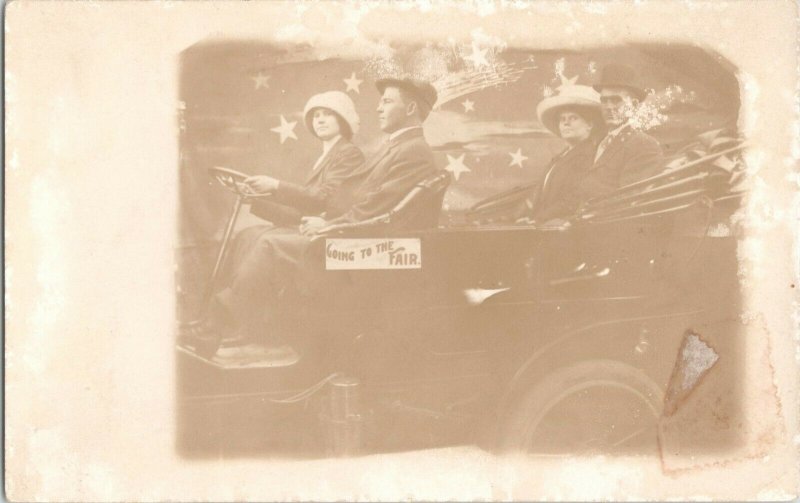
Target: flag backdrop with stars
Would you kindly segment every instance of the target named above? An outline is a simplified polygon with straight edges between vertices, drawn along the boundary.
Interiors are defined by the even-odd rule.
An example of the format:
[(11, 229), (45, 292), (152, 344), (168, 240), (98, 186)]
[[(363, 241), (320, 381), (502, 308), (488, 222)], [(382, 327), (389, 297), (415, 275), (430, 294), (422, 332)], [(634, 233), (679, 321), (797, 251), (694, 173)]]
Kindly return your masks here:
[(290, 181), (303, 182), (321, 152), (321, 143), (305, 128), (302, 113), (306, 101), (314, 94), (332, 90), (346, 92), (353, 100), (361, 119), (361, 130), (352, 140), (369, 158), (385, 135), (379, 130), (375, 110), (379, 96), (373, 82), (384, 76), (410, 76), (430, 80), (439, 92), (438, 104), (424, 124), (425, 136), (434, 150), (440, 167), (452, 173), (453, 181), (445, 197), (443, 217), (463, 211), (483, 197), (540, 179), (550, 159), (565, 148), (565, 143), (545, 129), (536, 118), (536, 106), (542, 99), (555, 93), (560, 85), (571, 83), (591, 85), (607, 62), (623, 62), (636, 68), (649, 95), (643, 121), (650, 134), (660, 140), (667, 154), (675, 151), (698, 134), (715, 128), (735, 128), (740, 101), (734, 68), (717, 56), (689, 46), (640, 46), (608, 47), (582, 51), (544, 51), (510, 48), (495, 40), (480, 38), (461, 44), (384, 47), (376, 53), (365, 52), (362, 58), (321, 56), (312, 46), (286, 46), (250, 41), (205, 41), (183, 51), (177, 109), (180, 140), (180, 240), (184, 245), (218, 238), (234, 197), (212, 182), (206, 169), (218, 165), (251, 174), (267, 174)]

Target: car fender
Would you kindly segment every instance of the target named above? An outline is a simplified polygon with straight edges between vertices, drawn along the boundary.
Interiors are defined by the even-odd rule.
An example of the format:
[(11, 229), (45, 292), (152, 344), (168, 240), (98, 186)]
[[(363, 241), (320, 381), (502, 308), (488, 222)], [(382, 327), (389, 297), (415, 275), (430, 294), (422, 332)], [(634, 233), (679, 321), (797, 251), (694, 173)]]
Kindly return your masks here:
[[(521, 396), (552, 373), (566, 367), (590, 360), (617, 361), (639, 369), (664, 390), (666, 386), (673, 361), (681, 342), (683, 330), (668, 330), (656, 340), (643, 337), (649, 327), (665, 325), (665, 320), (672, 318), (676, 327), (685, 326), (680, 322), (700, 312), (695, 310), (673, 312), (641, 316), (622, 317), (591, 323), (550, 336), (545, 344), (538, 347), (525, 357), (504, 385), (498, 405), (499, 417), (507, 416)], [(614, 344), (613, 338), (626, 340)], [(583, 341), (589, 341), (591, 345), (582, 345)], [(650, 346), (656, 344), (656, 350)]]

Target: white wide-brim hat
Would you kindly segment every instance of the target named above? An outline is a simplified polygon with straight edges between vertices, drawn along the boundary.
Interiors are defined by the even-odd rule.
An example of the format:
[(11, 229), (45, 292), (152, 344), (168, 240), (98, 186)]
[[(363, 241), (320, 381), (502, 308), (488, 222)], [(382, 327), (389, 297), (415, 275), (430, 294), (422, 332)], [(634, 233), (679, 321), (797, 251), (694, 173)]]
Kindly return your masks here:
[(571, 85), (567, 86), (561, 86), (558, 93), (541, 101), (537, 106), (537, 115), (540, 121), (545, 127), (559, 137), (560, 133), (558, 126), (558, 114), (564, 108), (579, 108), (584, 110), (596, 121), (595, 126), (603, 125), (600, 98), (600, 94), (591, 87), (582, 85)]
[(304, 110), (304, 122), (307, 128), (312, 134), (316, 136), (314, 131), (312, 122), (311, 111), (316, 108), (325, 108), (331, 110), (339, 115), (348, 125), (354, 135), (358, 132), (360, 124), (360, 119), (355, 109), (355, 105), (349, 96), (343, 92), (339, 91), (330, 91), (318, 94), (311, 97), (306, 104)]

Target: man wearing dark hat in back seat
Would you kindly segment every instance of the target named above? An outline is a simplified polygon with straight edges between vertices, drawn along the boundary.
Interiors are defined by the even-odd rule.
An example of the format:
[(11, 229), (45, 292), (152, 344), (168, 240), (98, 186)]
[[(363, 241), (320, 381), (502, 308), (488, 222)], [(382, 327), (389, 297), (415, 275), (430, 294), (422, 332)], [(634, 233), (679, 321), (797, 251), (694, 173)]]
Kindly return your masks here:
[(592, 87), (600, 93), (601, 111), (608, 130), (607, 135), (600, 141), (592, 166), (578, 188), (579, 197), (583, 201), (607, 194), (620, 187), (656, 175), (663, 167), (663, 153), (658, 141), (635, 126), (636, 112), (646, 95), (639, 83), (634, 69), (628, 66), (619, 64), (610, 64), (603, 68), (600, 80)]
[[(380, 129), (389, 135), (380, 149), (364, 166), (369, 175), (355, 192), (356, 205), (339, 217), (328, 221), (318, 217), (306, 217), (300, 230), (303, 234), (311, 236), (326, 227), (337, 224), (358, 222), (383, 213), (391, 209), (418, 183), (438, 173), (432, 152), (423, 135), (422, 124), (429, 114), (437, 99), (437, 93), (434, 87), (427, 82), (410, 79), (383, 79), (376, 82), (376, 86), (381, 95), (377, 109)], [(438, 208), (435, 214), (419, 214), (416, 220), (408, 224), (414, 227), (423, 227), (435, 225), (438, 215)]]

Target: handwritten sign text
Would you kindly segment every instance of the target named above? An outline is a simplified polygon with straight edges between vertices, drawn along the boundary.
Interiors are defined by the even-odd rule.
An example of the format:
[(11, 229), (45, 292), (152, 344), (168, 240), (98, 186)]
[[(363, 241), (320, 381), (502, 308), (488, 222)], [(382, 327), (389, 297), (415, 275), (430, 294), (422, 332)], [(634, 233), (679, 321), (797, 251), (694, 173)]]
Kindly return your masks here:
[(414, 238), (390, 239), (371, 238), (343, 239), (327, 239), (325, 248), (326, 258), (326, 269), (331, 270), (403, 269), (420, 269), (422, 265), (421, 243), (420, 239)]

